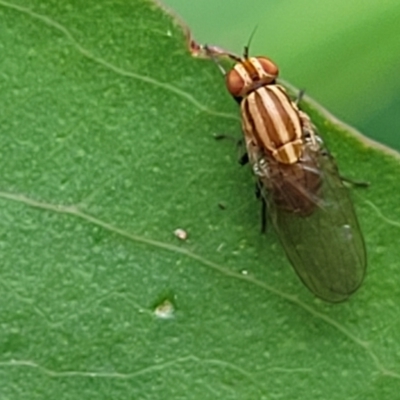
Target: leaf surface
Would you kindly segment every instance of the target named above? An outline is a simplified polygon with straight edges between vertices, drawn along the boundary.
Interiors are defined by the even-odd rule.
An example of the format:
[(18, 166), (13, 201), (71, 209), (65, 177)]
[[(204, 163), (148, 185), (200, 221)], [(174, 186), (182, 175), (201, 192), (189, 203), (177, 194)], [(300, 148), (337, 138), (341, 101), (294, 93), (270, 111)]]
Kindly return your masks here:
[[(0, 390), (4, 399), (219, 399), (352, 399), (394, 399), (400, 382), (399, 255), (400, 205), (398, 201), (400, 165), (399, 158), (365, 144), (309, 102), (305, 104), (346, 177), (371, 181), (370, 189), (354, 189), (352, 194), (367, 244), (369, 265), (367, 278), (361, 289), (346, 304), (330, 305), (314, 299), (293, 272), (273, 231), (260, 235), (260, 212), (250, 171), (237, 165), (237, 150), (233, 142), (215, 142), (213, 133), (229, 133), (240, 138), (240, 121), (237, 107), (226, 92), (219, 72), (211, 61), (190, 57), (182, 27), (154, 3), (142, 0), (94, 2), (34, 0), (9, 3), (0, 0), (0, 111), (0, 250)], [(178, 227), (188, 232), (188, 240), (180, 241), (173, 233)]]

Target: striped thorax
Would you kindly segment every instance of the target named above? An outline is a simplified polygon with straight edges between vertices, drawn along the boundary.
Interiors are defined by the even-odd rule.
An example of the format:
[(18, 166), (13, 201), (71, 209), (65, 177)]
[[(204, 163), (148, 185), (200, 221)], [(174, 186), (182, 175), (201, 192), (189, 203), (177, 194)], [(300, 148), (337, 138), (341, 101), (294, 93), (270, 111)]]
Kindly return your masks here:
[(235, 98), (241, 98), (242, 124), (243, 131), (247, 138), (253, 140), (256, 145), (268, 151), (275, 161), (285, 164), (293, 164), (299, 161), (303, 150), (303, 134), (300, 113), (295, 103), (291, 101), (283, 87), (274, 83), (279, 73), (278, 68), (272, 61), (265, 57), (251, 57), (243, 60), (235, 65), (233, 69), (226, 75), (226, 84), (229, 91)]

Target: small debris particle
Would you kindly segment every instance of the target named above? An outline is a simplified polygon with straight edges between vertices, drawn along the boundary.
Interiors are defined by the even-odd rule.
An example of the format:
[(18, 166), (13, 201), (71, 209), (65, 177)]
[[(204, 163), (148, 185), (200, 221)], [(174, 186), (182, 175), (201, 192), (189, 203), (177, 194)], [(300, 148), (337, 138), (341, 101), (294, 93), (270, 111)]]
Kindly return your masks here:
[(166, 299), (154, 309), (154, 313), (158, 318), (165, 319), (169, 319), (173, 318), (174, 314), (174, 305), (170, 301)]
[(179, 228), (174, 231), (174, 235), (179, 239), (184, 241), (185, 240), (187, 239), (188, 235), (188, 233), (184, 230), (180, 228)]

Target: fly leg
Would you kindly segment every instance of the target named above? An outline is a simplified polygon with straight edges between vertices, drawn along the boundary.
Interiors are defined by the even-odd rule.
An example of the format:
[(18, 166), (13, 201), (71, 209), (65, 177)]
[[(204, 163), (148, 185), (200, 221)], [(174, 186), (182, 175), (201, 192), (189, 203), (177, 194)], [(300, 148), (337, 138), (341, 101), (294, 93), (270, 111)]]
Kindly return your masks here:
[(358, 187), (366, 188), (370, 186), (370, 183), (365, 181), (358, 181), (350, 179), (351, 178), (344, 177), (340, 175), (340, 177), (341, 181), (349, 184), (353, 186)]
[(218, 66), (218, 67), (224, 75), (226, 74), (226, 70), (224, 68), (219, 62), (216, 57), (222, 58), (220, 57), (226, 57), (236, 62), (241, 62), (242, 58), (239, 56), (235, 54), (225, 50), (217, 46), (207, 45), (207, 44), (203, 46), (201, 46), (202, 48), (209, 57), (214, 60), (214, 61)]
[[(202, 47), (207, 55), (208, 56), (210, 57), (217, 66), (220, 71), (224, 77), (226, 76), (227, 72), (226, 70), (219, 60), (218, 57), (220, 58), (225, 56), (234, 61), (239, 63), (242, 61), (241, 57), (215, 46), (204, 45)], [(240, 104), (242, 100), (242, 97), (233, 96), (233, 97), (238, 104)], [(245, 54), (246, 52), (246, 47), (245, 49)]]
[[(342, 183), (346, 183), (352, 186), (365, 188), (369, 187), (370, 183), (365, 181), (360, 181), (351, 179), (344, 176), (338, 173), (340, 179)], [(321, 151), (321, 155), (330, 159), (330, 160), (334, 165), (335, 167), (338, 172), (337, 168), (336, 163), (334, 159), (330, 153), (325, 147)]]
[(243, 166), (249, 163), (249, 157), (247, 152), (245, 152), (239, 159), (239, 163), (242, 167)]
[(261, 232), (262, 234), (266, 233), (267, 229), (267, 204), (263, 196), (261, 196)]
[(241, 154), (238, 158), (239, 164), (243, 166), (244, 165), (245, 165), (249, 162), (249, 158), (247, 152), (244, 150), (245, 146), (244, 141), (243, 139), (239, 139), (239, 140), (232, 136), (224, 134), (216, 134), (214, 136), (216, 140), (222, 140), (227, 139), (235, 142), (237, 147), (239, 150), (239, 154)]
[(316, 127), (313, 125), (309, 116), (299, 108), (299, 104), (305, 94), (305, 90), (303, 89), (299, 91), (299, 92), (297, 97), (294, 102), (295, 107), (298, 109), (301, 125), (302, 127), (303, 137), (306, 141), (310, 142), (315, 146), (320, 146), (322, 143), (322, 141), (318, 135)]
[[(262, 184), (259, 180), (255, 187), (255, 194), (257, 199), (261, 201), (261, 233), (266, 233), (267, 227), (267, 204), (262, 194)], [(237, 147), (243, 149), (245, 146), (244, 140), (240, 139), (238, 140), (232, 136), (224, 134), (218, 134), (214, 136), (216, 140), (222, 140), (227, 139), (236, 142)], [(239, 165), (243, 166), (249, 163), (249, 156), (246, 150), (239, 158)]]
[(305, 89), (300, 89), (296, 99), (295, 98), (295, 102), (296, 106), (299, 106), (300, 101), (301, 101), (305, 94)]
[(267, 204), (262, 194), (262, 184), (259, 180), (256, 184), (255, 191), (256, 198), (261, 201), (261, 232), (262, 234), (266, 233), (267, 229)]

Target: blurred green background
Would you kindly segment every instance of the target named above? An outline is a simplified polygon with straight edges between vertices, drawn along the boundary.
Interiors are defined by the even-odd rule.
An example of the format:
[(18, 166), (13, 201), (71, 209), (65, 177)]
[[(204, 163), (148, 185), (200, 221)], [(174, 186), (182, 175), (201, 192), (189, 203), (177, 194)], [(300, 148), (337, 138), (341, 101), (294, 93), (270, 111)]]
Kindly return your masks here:
[(174, 11), (189, 25), (197, 42), (218, 45), (237, 53), (241, 52), (255, 26), (259, 27), (251, 43), (251, 53), (270, 56), (280, 67), (281, 77), (299, 88), (304, 88), (308, 94), (340, 119), (356, 128), (369, 137), (400, 151), (400, 0), (338, 0), (330, 1), (308, 0), (251, 0), (247, 1), (231, 0), (163, 0), (164, 4)]

